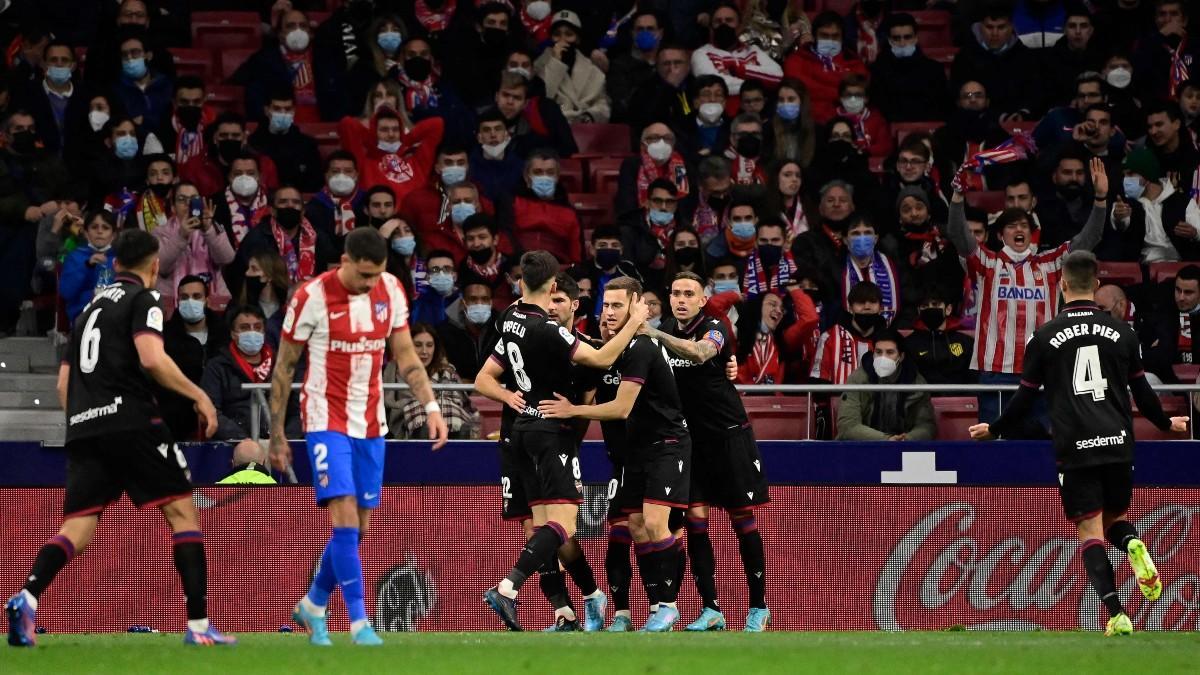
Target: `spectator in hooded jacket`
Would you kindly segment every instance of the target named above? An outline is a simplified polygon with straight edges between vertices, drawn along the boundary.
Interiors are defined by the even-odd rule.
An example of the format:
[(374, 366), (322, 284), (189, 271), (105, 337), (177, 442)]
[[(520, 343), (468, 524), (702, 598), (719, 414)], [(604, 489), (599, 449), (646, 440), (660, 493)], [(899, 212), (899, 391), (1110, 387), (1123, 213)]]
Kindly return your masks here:
[[(936, 435), (936, 424), (933, 407), (928, 392), (899, 392), (886, 390), (871, 392), (854, 391), (842, 393), (837, 416), (837, 440), (910, 441), (932, 440)], [(925, 380), (907, 356), (904, 339), (897, 333), (884, 331), (874, 335), (873, 348), (862, 357), (861, 366), (850, 375), (846, 384), (926, 384)]]
[(812, 106), (812, 117), (817, 124), (824, 124), (834, 117), (838, 98), (838, 88), (844, 76), (849, 73), (867, 74), (867, 67), (853, 51), (843, 51), (843, 18), (835, 12), (827, 11), (818, 15), (812, 22), (812, 30), (815, 40), (806, 44), (797, 44), (793, 51), (786, 59), (784, 65), (784, 76), (800, 80), (807, 87)]
[(577, 214), (566, 197), (566, 192), (559, 182), (559, 158), (552, 150), (539, 150), (532, 152), (526, 161), (524, 177), (526, 185), (516, 193), (509, 209), (501, 214), (499, 219), (504, 230), (511, 231), (519, 250), (548, 250), (563, 264), (574, 264), (582, 261), (581, 228)]
[(364, 185), (388, 184), (395, 191), (397, 199), (402, 201), (406, 195), (426, 184), (432, 170), (437, 148), (442, 139), (444, 124), (440, 118), (433, 117), (407, 127), (404, 113), (383, 106), (372, 115), (370, 131), (364, 130), (356, 118), (344, 117), (339, 124), (339, 133), (343, 142), (343, 147), (355, 155)]
[(870, 97), (886, 119), (892, 122), (910, 122), (943, 119), (947, 111), (946, 100), (947, 84), (943, 66), (926, 55), (920, 48), (916, 19), (910, 14), (898, 13), (889, 16), (886, 22), (887, 46), (881, 49), (870, 70)]
[(571, 123), (608, 122), (611, 110), (605, 86), (605, 74), (580, 52), (579, 42), (582, 25), (577, 14), (569, 10), (563, 10), (554, 15), (551, 31), (553, 44), (543, 52), (534, 64), (535, 73), (545, 82), (547, 97), (558, 103), (567, 121)]

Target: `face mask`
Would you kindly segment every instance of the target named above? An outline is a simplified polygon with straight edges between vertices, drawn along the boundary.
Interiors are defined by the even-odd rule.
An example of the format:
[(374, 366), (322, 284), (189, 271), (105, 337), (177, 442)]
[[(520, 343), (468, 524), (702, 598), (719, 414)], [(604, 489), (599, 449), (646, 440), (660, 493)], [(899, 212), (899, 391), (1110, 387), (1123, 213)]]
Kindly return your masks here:
[(400, 255), (407, 257), (414, 253), (416, 244), (415, 237), (411, 236), (401, 236), (391, 240), (390, 245), (392, 250)]
[(713, 44), (717, 47), (723, 50), (730, 51), (736, 48), (738, 40), (736, 29), (727, 24), (723, 24), (716, 27), (713, 31)]
[(217, 146), (218, 154), (225, 164), (231, 164), (234, 159), (241, 151), (244, 143), (240, 140), (227, 139), (218, 141)]
[(170, 184), (151, 184), (147, 186), (149, 190), (159, 198), (164, 200), (173, 186)]
[(494, 252), (493, 248), (485, 248), (483, 249), (477, 249), (468, 251), (468, 256), (478, 265), (483, 265), (492, 259)]
[(453, 289), (454, 285), (454, 278), (450, 273), (442, 272), (429, 275), (429, 284), (434, 290), (444, 297), (449, 295)]
[(717, 279), (712, 282), (713, 290), (714, 294), (716, 294), (733, 291), (739, 291), (739, 282), (735, 279)]
[(717, 214), (723, 214), (727, 205), (729, 200), (728, 196), (709, 196), (706, 201), (710, 208)]
[(664, 140), (659, 140), (651, 143), (646, 146), (648, 155), (655, 161), (659, 163), (665, 162), (671, 157), (673, 149), (671, 144)]
[(135, 80), (139, 80), (146, 76), (147, 69), (144, 58), (137, 58), (122, 62), (122, 72), (128, 77)]
[(596, 251), (595, 261), (598, 267), (602, 269), (610, 269), (616, 266), (621, 261), (621, 252), (615, 249), (600, 249)]
[(841, 104), (846, 111), (851, 114), (857, 114), (861, 113), (865, 106), (865, 99), (860, 96), (848, 96), (841, 99)]
[(757, 158), (761, 152), (762, 148), (762, 142), (761, 137), (750, 135), (739, 137), (735, 149), (740, 156), (748, 158)]
[(399, 149), (401, 144), (400, 141), (379, 141), (377, 144), (378, 149), (388, 154), (396, 153)]
[(205, 303), (201, 300), (191, 299), (186, 299), (178, 302), (178, 311), (183, 320), (187, 323), (194, 324), (204, 318)]
[(482, 145), (482, 150), (483, 154), (487, 159), (494, 160), (498, 160), (502, 159), (511, 139), (506, 139), (498, 144)]
[(520, 280), (515, 280), (511, 282), (511, 287), (512, 293), (516, 298), (521, 296)]
[(535, 21), (541, 21), (547, 17), (551, 11), (551, 3), (544, 0), (535, 0), (526, 6), (526, 14)]
[(93, 110), (89, 112), (88, 117), (89, 125), (94, 132), (100, 131), (110, 118), (109, 113), (101, 110)]
[(752, 238), (756, 232), (756, 223), (753, 221), (732, 221), (730, 227), (732, 234), (736, 239), (743, 240)]
[(269, 127), (269, 131), (274, 134), (284, 134), (288, 132), (293, 125), (294, 117), (293, 113), (288, 113), (272, 112), (270, 118)]
[(945, 318), (944, 310), (940, 308), (927, 308), (919, 311), (918, 315), (922, 323), (931, 330), (935, 330), (941, 326)]
[(466, 167), (462, 166), (455, 166), (446, 166), (441, 170), (440, 174), (443, 184), (447, 186), (462, 182), (466, 179), (467, 173)]
[(286, 34), (285, 39), (285, 43), (288, 49), (294, 52), (300, 52), (305, 50), (309, 46), (310, 38), (308, 32), (301, 29), (295, 29)]
[(1145, 185), (1139, 176), (1125, 176), (1123, 179), (1123, 189), (1125, 196), (1131, 199), (1139, 199), (1145, 191)]
[(873, 366), (876, 373), (880, 378), (887, 378), (894, 374), (898, 368), (898, 362), (886, 357), (878, 356), (873, 358)]
[(343, 173), (337, 173), (330, 177), (328, 183), (330, 191), (335, 195), (340, 197), (348, 195), (352, 193), (356, 187), (356, 183), (355, 179), (348, 175)]
[(531, 189), (537, 196), (543, 199), (549, 199), (554, 196), (556, 188), (556, 178), (549, 176), (534, 176), (531, 180)]
[(196, 130), (200, 124), (202, 116), (202, 110), (200, 106), (182, 106), (176, 109), (176, 115), (182, 127), (189, 130)]
[(46, 71), (46, 76), (49, 81), (56, 85), (64, 85), (71, 81), (72, 71), (71, 67), (55, 66), (49, 66)]
[(114, 144), (114, 150), (117, 157), (124, 160), (132, 159), (137, 155), (138, 149), (138, 141), (136, 136), (120, 136), (115, 139)]
[(699, 118), (705, 123), (711, 125), (716, 124), (721, 117), (724, 111), (724, 106), (719, 103), (711, 103), (705, 103), (700, 105), (698, 111)]
[(684, 248), (676, 249), (674, 253), (675, 260), (677, 264), (690, 266), (696, 263), (699, 259), (699, 253), (700, 251), (698, 247), (686, 247)]
[(282, 228), (289, 230), (293, 229), (299, 226), (301, 222), (302, 215), (299, 209), (289, 208), (276, 209), (275, 220)]
[(432, 73), (432, 65), (429, 59), (422, 57), (413, 57), (406, 59), (404, 65), (404, 70), (406, 75), (411, 79), (418, 82), (422, 82), (429, 78)]
[(1010, 258), (1014, 262), (1021, 262), (1033, 252), (1032, 247), (1027, 248), (1023, 251), (1019, 252), (1007, 245), (1002, 246), (1002, 252)]
[(400, 33), (395, 31), (386, 31), (378, 34), (376, 40), (379, 47), (386, 53), (391, 54), (396, 52), (401, 46), (403, 39)]
[(885, 327), (885, 323), (883, 317), (878, 314), (852, 313), (852, 321), (864, 335), (865, 334)]
[(656, 48), (660, 41), (653, 31), (643, 29), (636, 31), (634, 38), (635, 47), (642, 51), (650, 51)]
[(837, 56), (842, 51), (842, 43), (838, 40), (830, 40), (822, 39), (816, 41), (816, 52), (820, 55), (829, 58)]
[(265, 283), (263, 279), (259, 277), (251, 277), (247, 276), (244, 283), (247, 301), (251, 303), (259, 300), (265, 287)]
[(264, 333), (256, 331), (246, 331), (238, 334), (237, 339), (237, 345), (239, 350), (244, 354), (251, 356), (257, 355), (261, 350), (265, 341), (265, 337)]
[(507, 68), (508, 72), (514, 73), (520, 75), (527, 80), (531, 79), (532, 75), (530, 71), (522, 67), (511, 67)]
[(36, 149), (36, 139), (33, 131), (23, 131), (12, 134), (12, 146), (15, 151), (20, 154), (30, 154)]
[(477, 325), (485, 324), (491, 316), (492, 308), (489, 304), (475, 304), (466, 306), (465, 313), (467, 320), (471, 323)]
[(875, 242), (875, 237), (872, 235), (857, 235), (849, 237), (849, 248), (852, 256), (856, 258), (866, 258), (872, 256), (874, 252)]
[(661, 316), (657, 317), (646, 319), (647, 326), (648, 324), (650, 328), (658, 329), (661, 324)]
[(782, 246), (778, 245), (760, 245), (757, 250), (759, 257), (765, 268), (770, 268), (776, 266), (780, 261), (782, 254)]
[(898, 46), (894, 44), (890, 44), (891, 51), (896, 58), (902, 59), (911, 57), (915, 55), (916, 47), (916, 43), (904, 46)]
[(651, 223), (657, 226), (664, 226), (670, 224), (674, 219), (674, 213), (663, 210), (653, 209), (653, 208), (648, 211), (648, 218)]
[(474, 204), (468, 203), (458, 203), (451, 206), (451, 214), (452, 220), (455, 225), (460, 225), (468, 218), (476, 213), (476, 208)]
[(782, 119), (786, 121), (793, 121), (797, 119), (801, 111), (801, 107), (799, 103), (779, 103), (776, 108), (777, 115)]
[(485, 45), (492, 48), (496, 48), (503, 47), (507, 41), (508, 35), (506, 31), (502, 29), (489, 27), (482, 30), (482, 39)]
[(258, 191), (258, 180), (253, 176), (243, 174), (235, 177), (231, 183), (231, 188), (234, 194), (240, 197), (246, 198), (255, 195)]
[(1133, 76), (1131, 71), (1122, 67), (1111, 69), (1106, 77), (1107, 83), (1113, 87), (1119, 89), (1126, 89), (1130, 84)]

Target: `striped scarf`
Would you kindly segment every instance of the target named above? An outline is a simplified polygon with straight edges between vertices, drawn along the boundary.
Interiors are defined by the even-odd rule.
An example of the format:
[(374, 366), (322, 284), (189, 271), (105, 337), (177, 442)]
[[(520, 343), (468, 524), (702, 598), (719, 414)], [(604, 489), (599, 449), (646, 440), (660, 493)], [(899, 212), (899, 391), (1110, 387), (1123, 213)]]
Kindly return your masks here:
[(285, 262), (290, 280), (293, 284), (308, 280), (314, 276), (316, 264), (315, 250), (316, 242), (316, 231), (306, 218), (301, 218), (298, 246), (293, 244), (292, 238), (287, 235), (277, 222), (271, 221), (271, 233), (276, 244), (280, 255)]
[(175, 156), (176, 166), (181, 166), (188, 160), (201, 154), (205, 148), (203, 139), (204, 125), (203, 120), (194, 131), (183, 128), (178, 119), (177, 115), (172, 115), (171, 120), (172, 127), (176, 133)]
[[(856, 284), (863, 281), (871, 281), (878, 287), (883, 298), (882, 309), (881, 313), (889, 323), (893, 320), (900, 307), (899, 278), (891, 260), (879, 252), (875, 252), (871, 263), (868, 267), (865, 275), (855, 262), (852, 256), (847, 256), (843, 279), (844, 298)], [(849, 310), (849, 305), (845, 302), (845, 307)]]
[(660, 177), (670, 181), (675, 185), (678, 192), (678, 199), (683, 200), (689, 193), (689, 186), (686, 165), (681, 154), (677, 152), (673, 152), (665, 164), (660, 167), (649, 155), (643, 146), (641, 153), (641, 160), (637, 176), (637, 197), (639, 205), (644, 204), (648, 196), (649, 184)]
[(771, 333), (759, 333), (751, 352), (751, 358), (747, 364), (758, 370), (753, 377), (753, 384), (777, 384), (771, 372), (776, 364), (778, 352), (774, 337)]
[(416, 0), (413, 7), (417, 21), (428, 33), (437, 33), (446, 29), (451, 18), (454, 14), (456, 8), (457, 0), (445, 0), (441, 10), (436, 12), (430, 8), (425, 0)]
[(1189, 79), (1189, 67), (1191, 60), (1191, 56), (1184, 53), (1187, 46), (1188, 39), (1186, 35), (1172, 53), (1171, 58), (1169, 81), (1169, 97), (1173, 100), (1178, 99), (1179, 89), (1183, 82)]
[(235, 247), (240, 245), (251, 227), (255, 225), (263, 216), (269, 212), (267, 197), (264, 190), (260, 188), (251, 205), (244, 207), (238, 202), (230, 186), (225, 189), (225, 198), (230, 214), (230, 230), (233, 234)]
[(292, 72), (292, 84), (295, 95), (295, 101), (297, 105), (312, 105), (316, 103), (316, 95), (315, 86), (312, 74), (312, 55), (311, 48), (299, 53), (295, 53), (285, 47), (281, 47), (283, 57)]
[(773, 271), (764, 269), (762, 262), (756, 250), (747, 257), (745, 270), (743, 276), (743, 291), (747, 298), (782, 289), (790, 283), (797, 271), (797, 265), (791, 252), (785, 249), (778, 263)]
[(860, 114), (854, 114), (849, 112), (839, 105), (836, 109), (837, 116), (844, 117), (852, 123), (852, 127), (855, 145), (861, 150), (865, 151), (869, 150), (871, 142), (871, 137), (867, 131), (865, 124), (870, 115), (870, 110), (866, 107)]
[(809, 230), (809, 224), (800, 196), (797, 195), (791, 208), (791, 214), (788, 213), (789, 209), (785, 206), (784, 210), (781, 212), (781, 216), (788, 226), (786, 235), (789, 242), (797, 236)]
[(767, 182), (765, 173), (754, 159), (741, 156), (732, 148), (727, 148), (724, 155), (731, 162), (734, 183), (738, 185), (748, 185), (763, 184)]
[(359, 194), (357, 190), (344, 198), (334, 196), (326, 185), (319, 194), (320, 201), (328, 203), (332, 208), (335, 224), (335, 235), (344, 236), (356, 227), (356, 214), (354, 206), (355, 197)]
[(424, 108), (438, 108), (439, 95), (435, 85), (435, 77), (432, 73), (425, 81), (420, 82), (410, 79), (401, 67), (394, 70), (396, 79), (402, 87), (402, 93), (405, 109), (411, 112)]

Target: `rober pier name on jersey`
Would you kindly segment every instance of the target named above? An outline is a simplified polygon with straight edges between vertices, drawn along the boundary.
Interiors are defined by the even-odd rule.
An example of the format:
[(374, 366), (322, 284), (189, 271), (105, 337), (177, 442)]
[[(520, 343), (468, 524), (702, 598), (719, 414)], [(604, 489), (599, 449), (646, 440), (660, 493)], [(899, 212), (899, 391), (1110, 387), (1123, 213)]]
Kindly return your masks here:
[(1114, 343), (1119, 341), (1120, 335), (1118, 331), (1111, 327), (1098, 324), (1076, 324), (1065, 328), (1057, 332), (1054, 337), (1049, 340), (1050, 345), (1056, 349), (1060, 347), (1068, 340), (1072, 338), (1087, 335), (1110, 339)]

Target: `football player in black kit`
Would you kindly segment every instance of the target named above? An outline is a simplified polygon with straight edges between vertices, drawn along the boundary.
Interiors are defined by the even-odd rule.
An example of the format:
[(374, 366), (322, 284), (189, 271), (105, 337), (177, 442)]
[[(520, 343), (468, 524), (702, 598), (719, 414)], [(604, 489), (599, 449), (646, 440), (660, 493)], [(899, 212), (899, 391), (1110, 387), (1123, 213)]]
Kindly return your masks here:
[(1094, 300), (1098, 265), (1093, 253), (1079, 250), (1065, 257), (1059, 286), (1065, 302), (1056, 317), (1036, 330), (1026, 348), (1020, 390), (997, 420), (972, 426), (969, 434), (978, 441), (1006, 435), (1026, 415), (1039, 387), (1044, 385), (1049, 407), (1064, 514), (1077, 526), (1082, 560), (1090, 581), (1110, 614), (1104, 635), (1131, 635), (1133, 628), (1117, 593), (1114, 571), (1104, 545), (1104, 537), (1127, 556), (1143, 595), (1151, 602), (1159, 597), (1163, 588), (1154, 563), (1134, 526), (1124, 518), (1132, 498), (1134, 438), (1129, 390), (1143, 416), (1162, 430), (1186, 432), (1188, 417), (1167, 418), (1143, 371), (1137, 335), (1127, 324), (1100, 310)]
[(158, 242), (152, 235), (137, 229), (122, 232), (115, 241), (116, 283), (99, 290), (75, 322), (67, 357), (59, 368), (58, 398), (66, 413), (67, 476), (61, 529), (39, 551), (23, 589), (7, 602), (10, 646), (34, 646), (37, 600), (62, 568), (93, 539), (101, 512), (126, 492), (137, 508), (158, 507), (172, 530), (174, 563), (183, 585), (188, 620), (184, 644), (225, 645), (237, 643), (208, 624), (206, 601), (206, 558), (185, 460), (162, 420), (152, 389), (155, 383), (193, 401), (206, 436), (211, 436), (217, 425), (215, 408), (205, 392), (186, 378), (163, 349), (163, 313), (154, 286), (159, 278)]
[[(532, 251), (522, 255), (522, 300), (505, 310), (501, 318), (501, 336), (492, 355), (475, 380), (476, 391), (513, 408), (518, 414), (512, 425), (510, 440), (517, 473), (531, 506), (534, 531), (509, 575), (484, 594), (484, 600), (511, 630), (521, 630), (516, 611), (516, 596), (529, 575), (554, 563), (557, 550), (573, 536), (582, 490), (575, 429), (559, 420), (546, 419), (537, 407), (544, 400), (553, 400), (556, 393), (571, 392), (571, 362), (598, 369), (609, 368), (645, 321), (648, 311), (643, 301), (634, 304), (630, 325), (599, 350), (577, 339), (574, 334), (549, 318), (548, 312), (556, 286), (557, 260), (546, 251)], [(518, 391), (508, 391), (499, 380), (509, 370)]]
[[(593, 405), (575, 405), (559, 394), (551, 401), (543, 400), (538, 409), (549, 419), (577, 417), (604, 421), (626, 420), (627, 454), (616, 496), (622, 513), (629, 514), (628, 524), (636, 545), (638, 564), (648, 596), (657, 599), (658, 607), (642, 630), (649, 632), (671, 631), (679, 616), (676, 602), (681, 544), (672, 533), (669, 524), (671, 509), (686, 507), (690, 482), (691, 442), (667, 354), (654, 339), (639, 335), (629, 345), (608, 376), (620, 379), (614, 400)], [(618, 337), (633, 321), (629, 308), (641, 293), (641, 284), (631, 277), (617, 277), (606, 284), (603, 302), (602, 318), (610, 331), (619, 330)]]
[(706, 300), (703, 281), (696, 275), (685, 271), (674, 278), (670, 291), (671, 317), (665, 318), (658, 328), (645, 331), (678, 357), (671, 360), (686, 418), (691, 422), (694, 464), (687, 521), (688, 547), (697, 588), (704, 606), (701, 615), (687, 627), (687, 631), (723, 630), (726, 622), (718, 604), (715, 586), (715, 558), (708, 534), (709, 506), (720, 506), (728, 512), (739, 542), (739, 549), (749, 589), (749, 609), (745, 624), (746, 632), (763, 632), (771, 623), (765, 597), (765, 558), (763, 540), (757, 528), (754, 509), (769, 502), (768, 485), (757, 444), (745, 409), (733, 383), (726, 378), (726, 364), (733, 350), (725, 324), (701, 313)]

